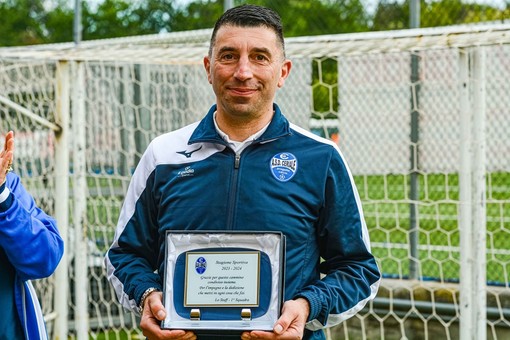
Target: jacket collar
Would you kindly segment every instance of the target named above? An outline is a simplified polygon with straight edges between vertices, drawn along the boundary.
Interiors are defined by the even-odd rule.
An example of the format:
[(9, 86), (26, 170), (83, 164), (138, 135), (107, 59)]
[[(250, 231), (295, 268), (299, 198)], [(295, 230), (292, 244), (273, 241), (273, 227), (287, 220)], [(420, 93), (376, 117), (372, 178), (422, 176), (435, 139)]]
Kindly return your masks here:
[[(214, 122), (214, 114), (217, 107), (215, 103), (210, 109), (205, 117), (201, 120), (191, 136), (188, 142), (189, 145), (196, 143), (205, 142), (224, 144), (226, 144), (222, 137), (217, 133)], [(274, 114), (272, 119), (266, 130), (255, 142), (266, 142), (286, 136), (291, 134), (288, 120), (285, 118), (277, 104), (273, 103)]]

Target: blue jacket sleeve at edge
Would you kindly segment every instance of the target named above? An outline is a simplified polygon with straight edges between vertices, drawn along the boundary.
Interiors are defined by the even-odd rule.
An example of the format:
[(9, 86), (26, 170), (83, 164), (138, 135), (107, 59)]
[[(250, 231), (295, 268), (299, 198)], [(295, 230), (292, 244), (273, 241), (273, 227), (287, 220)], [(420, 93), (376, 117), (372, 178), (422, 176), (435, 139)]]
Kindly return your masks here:
[(63, 254), (64, 245), (59, 233), (54, 219), (38, 208), (32, 196), (26, 191), (17, 175), (8, 173), (6, 186), (10, 192), (9, 196), (0, 212), (0, 245), (5, 251), (11, 263), (16, 269), (20, 279), (27, 280), (38, 279), (50, 276), (56, 268)]

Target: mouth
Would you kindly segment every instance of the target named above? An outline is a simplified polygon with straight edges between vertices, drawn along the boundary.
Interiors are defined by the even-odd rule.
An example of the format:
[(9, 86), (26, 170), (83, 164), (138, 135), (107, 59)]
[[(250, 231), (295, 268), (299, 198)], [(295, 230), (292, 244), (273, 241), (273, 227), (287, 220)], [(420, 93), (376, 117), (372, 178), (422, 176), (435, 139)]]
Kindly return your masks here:
[(239, 96), (249, 96), (255, 93), (258, 90), (256, 88), (248, 87), (228, 87), (227, 89), (233, 94)]

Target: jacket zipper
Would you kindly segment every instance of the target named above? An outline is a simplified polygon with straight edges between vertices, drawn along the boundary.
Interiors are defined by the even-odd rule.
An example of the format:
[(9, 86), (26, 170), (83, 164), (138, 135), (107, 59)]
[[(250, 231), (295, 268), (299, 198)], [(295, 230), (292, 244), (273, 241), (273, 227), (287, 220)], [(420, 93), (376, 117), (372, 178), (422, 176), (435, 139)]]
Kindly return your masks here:
[(240, 153), (235, 153), (234, 164), (234, 169), (232, 179), (232, 184), (230, 190), (228, 208), (227, 230), (233, 230), (234, 224), (234, 218), (236, 203), (236, 197), (237, 193), (238, 183), (237, 183), (241, 157)]
[(234, 164), (234, 169), (238, 169), (239, 168), (240, 160), (240, 154), (237, 154), (236, 152)]

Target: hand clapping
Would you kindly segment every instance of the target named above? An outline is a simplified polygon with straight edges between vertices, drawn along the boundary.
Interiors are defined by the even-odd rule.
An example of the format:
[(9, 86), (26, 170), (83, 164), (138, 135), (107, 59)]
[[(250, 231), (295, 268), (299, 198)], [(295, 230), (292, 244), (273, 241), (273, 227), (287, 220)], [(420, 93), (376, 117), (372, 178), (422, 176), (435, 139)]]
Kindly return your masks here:
[(3, 149), (0, 152), (0, 185), (5, 182), (7, 173), (12, 170), (12, 165), (14, 149), (14, 135), (13, 131), (9, 131), (5, 137), (5, 141)]

